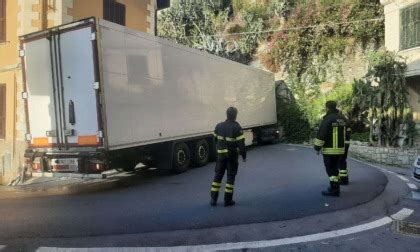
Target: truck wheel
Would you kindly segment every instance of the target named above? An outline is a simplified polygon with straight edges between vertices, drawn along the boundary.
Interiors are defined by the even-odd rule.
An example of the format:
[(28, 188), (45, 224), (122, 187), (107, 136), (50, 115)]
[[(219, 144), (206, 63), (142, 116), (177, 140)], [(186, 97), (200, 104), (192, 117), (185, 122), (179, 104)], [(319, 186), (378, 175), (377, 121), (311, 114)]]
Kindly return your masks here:
[(177, 145), (176, 143), (173, 153), (173, 165), (172, 170), (176, 173), (182, 173), (188, 170), (190, 164), (191, 158), (190, 150), (187, 144), (183, 143), (178, 143)]
[(194, 165), (197, 167), (201, 167), (207, 164), (209, 160), (210, 154), (210, 150), (209, 145), (207, 141), (203, 139), (197, 141), (194, 147)]

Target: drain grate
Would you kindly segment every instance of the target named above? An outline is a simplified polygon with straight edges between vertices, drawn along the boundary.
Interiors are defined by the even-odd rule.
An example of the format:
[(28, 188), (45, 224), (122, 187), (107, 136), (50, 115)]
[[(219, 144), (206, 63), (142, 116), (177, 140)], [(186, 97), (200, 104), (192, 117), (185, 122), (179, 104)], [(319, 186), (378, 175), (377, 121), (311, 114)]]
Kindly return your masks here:
[(394, 221), (392, 225), (392, 228), (395, 232), (407, 235), (413, 235), (420, 236), (420, 224), (416, 223), (407, 222), (403, 221)]

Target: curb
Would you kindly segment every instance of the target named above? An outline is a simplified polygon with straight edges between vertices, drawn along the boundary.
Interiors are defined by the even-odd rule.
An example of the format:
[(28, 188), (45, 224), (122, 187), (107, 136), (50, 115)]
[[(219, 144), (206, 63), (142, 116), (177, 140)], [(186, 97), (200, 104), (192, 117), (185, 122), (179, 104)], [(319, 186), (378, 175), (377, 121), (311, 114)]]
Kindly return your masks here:
[(52, 178), (84, 178), (101, 179), (105, 179), (110, 176), (118, 174), (120, 172), (114, 169), (112, 170), (106, 171), (99, 174), (95, 174), (75, 173), (60, 173), (42, 172), (38, 172), (32, 173), (32, 177), (36, 177), (37, 178), (41, 177)]
[(32, 177), (45, 178), (61, 178), (84, 179), (92, 179), (85, 181), (69, 184), (48, 186), (47, 183), (35, 186), (32, 184), (6, 187), (6, 185), (3, 190), (0, 187), (0, 200), (7, 199), (14, 199), (33, 198), (54, 196), (63, 195), (70, 195), (96, 192), (109, 190), (115, 187), (121, 181), (115, 175), (121, 173), (116, 170), (111, 170), (101, 174), (77, 174), (71, 173), (65, 174), (43, 173), (38, 173)]

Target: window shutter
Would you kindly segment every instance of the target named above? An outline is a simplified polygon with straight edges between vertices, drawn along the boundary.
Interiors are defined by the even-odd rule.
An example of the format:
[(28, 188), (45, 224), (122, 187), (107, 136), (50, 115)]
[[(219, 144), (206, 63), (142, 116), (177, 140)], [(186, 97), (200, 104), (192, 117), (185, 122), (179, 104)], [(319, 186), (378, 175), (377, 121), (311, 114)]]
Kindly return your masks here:
[(0, 84), (0, 139), (5, 139), (6, 123), (6, 85), (4, 84)]
[(420, 46), (420, 4), (417, 4), (401, 10), (400, 17), (401, 22), (400, 33), (400, 49), (402, 50)]
[(104, 0), (104, 6), (103, 13), (104, 19), (121, 25), (125, 25), (126, 23), (126, 6), (123, 4), (119, 3), (114, 0)]
[(122, 4), (119, 4), (119, 19), (117, 23), (121, 24), (119, 25), (124, 25), (125, 27), (126, 23), (126, 6)]
[(116, 3), (114, 3), (114, 13), (115, 13), (113, 21), (114, 22), (118, 24), (120, 24), (120, 18), (121, 12), (120, 14), (121, 10), (120, 12), (121, 7), (120, 4)]
[(110, 10), (111, 0), (104, 0), (103, 3), (103, 16), (105, 20), (110, 20)]
[(170, 0), (157, 0), (157, 9), (160, 10), (167, 8), (171, 7), (170, 6)]

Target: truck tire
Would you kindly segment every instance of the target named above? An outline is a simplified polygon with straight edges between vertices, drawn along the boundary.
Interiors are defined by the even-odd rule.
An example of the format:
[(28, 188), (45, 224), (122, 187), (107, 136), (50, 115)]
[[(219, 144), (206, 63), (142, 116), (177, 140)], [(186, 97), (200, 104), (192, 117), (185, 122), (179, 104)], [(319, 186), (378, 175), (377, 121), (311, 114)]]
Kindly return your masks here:
[(201, 167), (205, 165), (209, 162), (210, 156), (210, 149), (209, 144), (205, 139), (201, 139), (196, 142), (194, 146), (193, 161), (195, 167)]
[(188, 170), (191, 160), (191, 156), (190, 149), (186, 143), (179, 143), (174, 146), (173, 154), (172, 171), (176, 173), (182, 173)]

